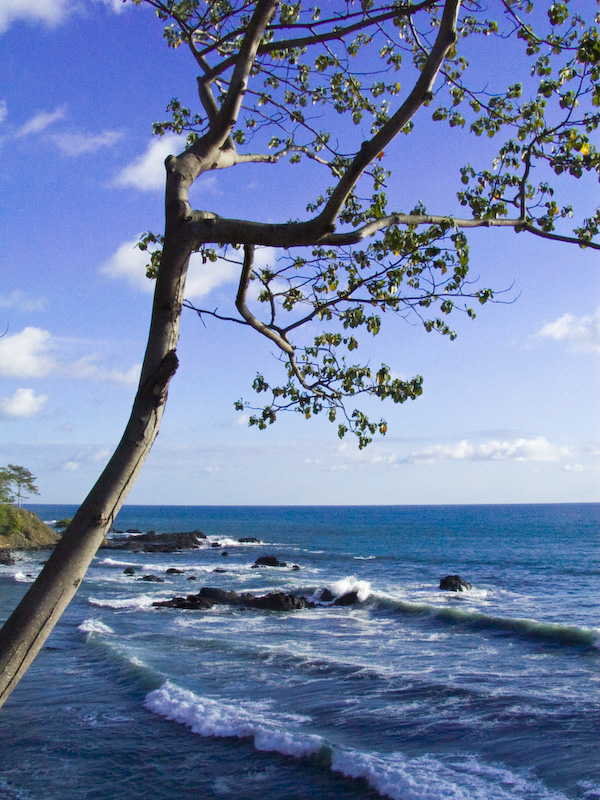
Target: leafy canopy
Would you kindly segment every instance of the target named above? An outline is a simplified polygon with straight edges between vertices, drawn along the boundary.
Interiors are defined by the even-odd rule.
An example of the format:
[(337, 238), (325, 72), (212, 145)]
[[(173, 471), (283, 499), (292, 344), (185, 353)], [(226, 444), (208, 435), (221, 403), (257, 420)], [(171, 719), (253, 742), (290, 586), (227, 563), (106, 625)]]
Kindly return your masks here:
[[(467, 233), (470, 228), (495, 227), (598, 249), (600, 209), (574, 212), (573, 179), (599, 175), (600, 157), (593, 137), (600, 121), (600, 46), (598, 5), (591, 2), (532, 2), (528, 0), (395, 2), (331, 0), (320, 7), (310, 2), (165, 0), (133, 0), (138, 5), (152, 6), (163, 23), (168, 47), (186, 49), (198, 67), (198, 100), (194, 109), (173, 98), (168, 106), (169, 118), (154, 124), (155, 134), (187, 134), (186, 152), (167, 160), (167, 172), (177, 179), (176, 189), (167, 190), (167, 212), (176, 215), (193, 251), (200, 252), (207, 270), (219, 257), (239, 262), (239, 287), (231, 310), (195, 309), (203, 319), (215, 318), (251, 327), (273, 342), (285, 367), (283, 383), (276, 383), (258, 374), (252, 387), (268, 400), (249, 419), (261, 429), (274, 422), (280, 410), (294, 410), (308, 417), (324, 412), (337, 425), (340, 438), (351, 430), (363, 448), (375, 433), (386, 434), (386, 420), (372, 421), (354, 403), (360, 395), (401, 403), (421, 395), (423, 378), (397, 379), (388, 365), (372, 366), (368, 357), (356, 360), (366, 337), (378, 335), (385, 318), (416, 319), (426, 330), (455, 338), (448, 316), (459, 309), (474, 319), (476, 308), (494, 298), (492, 289), (475, 285), (471, 277)], [(420, 203), (411, 209), (388, 208), (387, 190), (393, 180), (392, 163), (401, 163), (402, 146), (418, 111), (478, 139), (494, 140), (492, 159), (486, 146), (486, 163), (463, 164), (457, 177), (457, 207), (428, 210)], [(315, 196), (294, 220), (273, 224), (227, 219), (209, 210), (192, 210), (187, 191), (203, 172), (248, 163), (283, 164), (280, 185), (269, 189), (272, 208), (278, 208), (277, 190), (287, 199), (290, 191), (286, 162), (301, 165), (315, 174)], [(160, 269), (165, 237), (148, 232), (138, 245), (149, 253), (148, 275), (153, 278)], [(511, 60), (491, 74), (485, 53), (490, 42), (503, 46)], [(260, 244), (276, 248), (277, 256), (266, 264), (257, 265), (254, 251)]]

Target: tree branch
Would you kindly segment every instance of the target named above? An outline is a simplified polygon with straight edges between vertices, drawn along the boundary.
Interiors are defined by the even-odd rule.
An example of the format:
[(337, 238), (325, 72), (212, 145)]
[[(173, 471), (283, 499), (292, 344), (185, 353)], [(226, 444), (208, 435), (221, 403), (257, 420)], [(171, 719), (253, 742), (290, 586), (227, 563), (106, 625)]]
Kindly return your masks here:
[(256, 318), (250, 311), (247, 306), (246, 301), (250, 278), (254, 262), (254, 246), (244, 246), (244, 261), (235, 303), (236, 307), (243, 318), (249, 325), (260, 333), (274, 342), (282, 350), (289, 355), (293, 355), (294, 349), (291, 344), (287, 341), (276, 331), (266, 325)]
[(446, 56), (456, 40), (456, 23), (461, 0), (446, 0), (439, 31), (436, 40), (419, 77), (408, 97), (396, 112), (371, 139), (364, 142), (360, 150), (336, 187), (318, 218), (324, 230), (330, 229), (349, 195), (363, 172), (406, 125), (431, 94), (433, 84)]

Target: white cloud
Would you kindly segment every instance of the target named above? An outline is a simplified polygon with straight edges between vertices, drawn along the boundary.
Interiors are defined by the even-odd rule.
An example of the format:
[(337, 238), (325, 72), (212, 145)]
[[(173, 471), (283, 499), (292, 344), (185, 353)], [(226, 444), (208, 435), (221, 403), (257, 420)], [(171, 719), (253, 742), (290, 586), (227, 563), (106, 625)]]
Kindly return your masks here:
[(112, 278), (124, 280), (135, 289), (147, 292), (152, 292), (154, 288), (154, 282), (146, 278), (146, 265), (149, 260), (148, 252), (143, 251), (136, 247), (139, 237), (122, 243), (115, 253), (101, 265), (100, 272)]
[(48, 399), (48, 395), (40, 395), (36, 396), (33, 390), (28, 388), (19, 388), (11, 398), (6, 398), (0, 401), (0, 416), (7, 418), (28, 418), (32, 417), (42, 410)]
[(71, 156), (77, 156), (88, 153), (93, 153), (104, 147), (110, 147), (116, 143), (122, 136), (122, 132), (106, 130), (98, 134), (86, 133), (68, 133), (56, 134), (52, 136), (53, 140), (64, 155)]
[[(120, 245), (115, 253), (101, 265), (100, 272), (112, 278), (126, 281), (132, 288), (149, 293), (154, 290), (154, 282), (146, 277), (146, 266), (149, 261), (148, 251), (141, 251), (137, 246), (139, 236)], [(190, 261), (185, 293), (186, 298), (202, 298), (216, 288), (230, 281), (237, 280), (239, 273), (240, 265), (220, 259), (203, 264), (201, 254), (193, 254)]]
[(52, 112), (40, 112), (34, 116), (18, 129), (15, 134), (15, 138), (21, 138), (30, 135), (40, 133), (57, 121), (64, 119), (67, 107), (63, 106)]
[(478, 444), (473, 444), (465, 440), (456, 443), (432, 446), (411, 454), (401, 460), (406, 463), (432, 463), (442, 460), (499, 461), (513, 460), (514, 461), (555, 462), (572, 453), (571, 447), (553, 445), (543, 435), (533, 439), (520, 438), (513, 441), (506, 441), (492, 440)]
[(538, 333), (539, 337), (552, 339), (556, 341), (566, 341), (574, 350), (600, 352), (600, 307), (595, 313), (577, 318), (568, 312), (553, 322), (545, 324)]
[(50, 332), (34, 327), (26, 327), (22, 332), (0, 338), (0, 376), (14, 378), (36, 378), (43, 377), (49, 374), (55, 366), (55, 362), (51, 352)]
[[(43, 378), (51, 374), (76, 379), (103, 381), (124, 384), (132, 384), (138, 381), (141, 365), (135, 365), (124, 371), (117, 368), (107, 368), (96, 355), (87, 355), (75, 361), (57, 360), (54, 354), (60, 345), (60, 340), (54, 339), (48, 331), (33, 327), (27, 327), (20, 332), (0, 338), (0, 377), (13, 378)], [(21, 395), (23, 402), (25, 397)]]
[[(80, 0), (0, 0), (0, 33), (5, 32), (12, 23), (20, 20), (35, 24), (43, 23), (50, 27), (56, 26), (62, 22), (75, 10), (86, 11), (85, 3)], [(100, 4), (105, 6), (114, 12), (119, 13), (125, 7), (124, 0), (95, 0)]]
[(165, 183), (165, 172), (164, 161), (168, 155), (181, 152), (185, 146), (185, 137), (170, 134), (166, 134), (161, 137), (152, 139), (144, 153), (129, 164), (117, 175), (113, 182), (114, 186), (131, 187), (144, 191), (151, 191), (164, 189)]
[(0, 33), (4, 32), (10, 24), (18, 20), (36, 23), (43, 23), (49, 26), (54, 26), (60, 23), (68, 14), (72, 7), (70, 0), (3, 0), (0, 4)]
[(6, 117), (8, 112), (7, 108), (7, 104), (5, 100), (0, 100), (0, 124), (4, 121)]
[(69, 461), (64, 464), (63, 468), (66, 472), (67, 471), (73, 472), (78, 470), (80, 466), (78, 462), (73, 461)]
[(201, 254), (194, 254), (190, 260), (189, 272), (186, 282), (185, 296), (190, 299), (192, 298), (199, 299), (207, 295), (213, 290), (226, 283), (237, 280), (240, 270), (240, 265), (219, 258), (216, 262), (209, 261), (203, 265)]

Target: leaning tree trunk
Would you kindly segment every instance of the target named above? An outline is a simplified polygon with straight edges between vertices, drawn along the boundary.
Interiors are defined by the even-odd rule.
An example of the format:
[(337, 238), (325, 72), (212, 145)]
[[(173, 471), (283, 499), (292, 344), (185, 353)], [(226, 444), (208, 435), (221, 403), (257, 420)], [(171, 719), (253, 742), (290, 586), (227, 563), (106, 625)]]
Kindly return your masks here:
[(140, 381), (130, 417), (121, 440), (114, 453), (95, 485), (79, 509), (36, 580), (0, 631), (0, 706), (4, 703), (39, 651), (84, 578), (85, 573), (131, 488), (157, 436), (167, 397), (168, 385), (177, 368), (176, 349), (185, 281), (191, 250), (184, 223), (178, 219), (167, 225), (161, 268), (156, 283), (150, 330)]

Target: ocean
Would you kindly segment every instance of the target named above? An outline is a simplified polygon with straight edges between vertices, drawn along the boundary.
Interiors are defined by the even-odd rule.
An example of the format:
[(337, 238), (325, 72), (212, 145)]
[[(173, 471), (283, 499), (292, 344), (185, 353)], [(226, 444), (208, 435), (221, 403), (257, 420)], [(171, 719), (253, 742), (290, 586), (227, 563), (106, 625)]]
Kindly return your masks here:
[[(29, 671), (0, 712), (0, 798), (8, 800), (309, 800), (564, 800), (570, 798), (600, 799), (600, 622), (598, 617), (600, 504), (338, 507), (207, 507), (125, 506), (114, 523), (117, 530), (203, 531), (208, 538), (200, 549), (172, 554), (99, 551), (78, 594)], [(288, 613), (219, 604), (205, 611), (155, 607), (153, 602), (196, 593), (204, 586), (257, 594), (284, 590), (314, 599), (316, 606)], [(0, 566), (0, 618), (5, 619), (40, 568), (44, 553), (31, 553), (11, 566)], [(46, 522), (73, 515), (75, 507), (30, 505)], [(465, 592), (440, 591), (439, 580), (455, 573), (473, 585)], [(319, 598), (326, 587), (334, 598), (356, 590), (359, 603), (343, 607)], [(285, 567), (253, 567), (256, 558), (273, 554)], [(243, 537), (256, 537), (261, 543), (239, 543)], [(143, 581), (150, 573), (164, 582)]]

